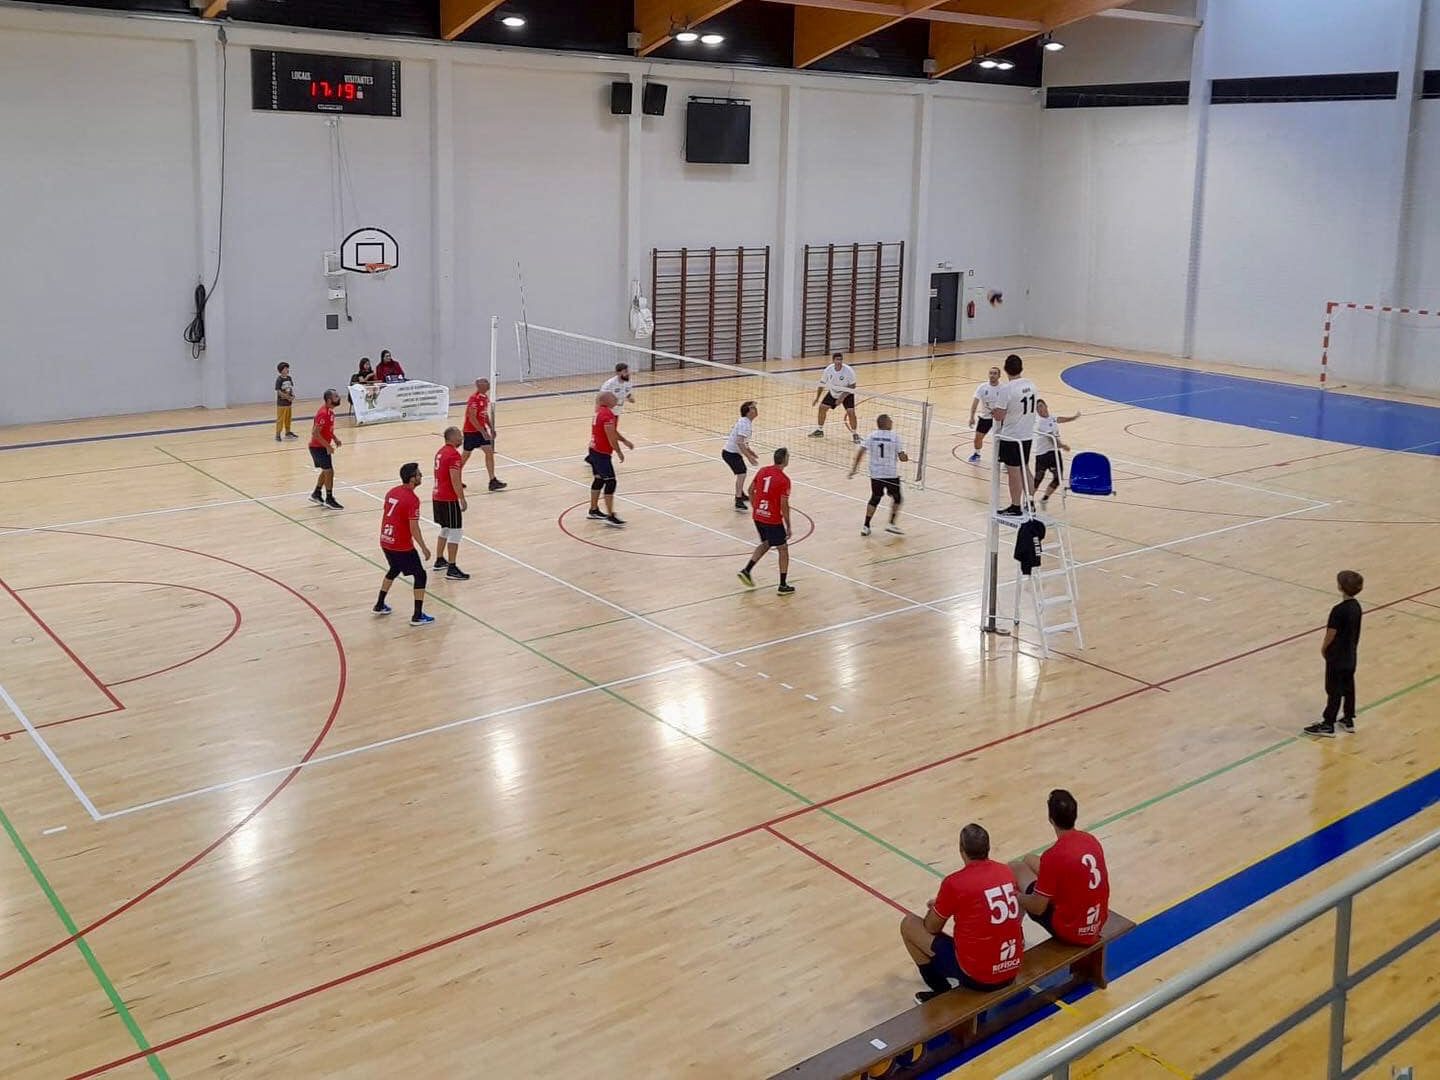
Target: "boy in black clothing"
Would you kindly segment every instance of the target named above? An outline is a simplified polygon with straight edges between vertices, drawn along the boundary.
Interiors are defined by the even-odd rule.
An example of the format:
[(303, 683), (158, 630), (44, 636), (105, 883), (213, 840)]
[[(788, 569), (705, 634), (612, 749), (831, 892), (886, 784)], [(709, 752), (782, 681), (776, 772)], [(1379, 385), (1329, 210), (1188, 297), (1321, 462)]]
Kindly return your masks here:
[(1331, 610), (1321, 651), (1325, 661), (1325, 685), (1327, 704), (1320, 721), (1305, 728), (1304, 734), (1320, 737), (1334, 737), (1337, 721), (1342, 732), (1353, 733), (1356, 709), (1354, 678), (1361, 625), (1361, 607), (1355, 598), (1363, 587), (1363, 576), (1357, 572), (1346, 569), (1337, 575), (1337, 586), (1345, 598)]

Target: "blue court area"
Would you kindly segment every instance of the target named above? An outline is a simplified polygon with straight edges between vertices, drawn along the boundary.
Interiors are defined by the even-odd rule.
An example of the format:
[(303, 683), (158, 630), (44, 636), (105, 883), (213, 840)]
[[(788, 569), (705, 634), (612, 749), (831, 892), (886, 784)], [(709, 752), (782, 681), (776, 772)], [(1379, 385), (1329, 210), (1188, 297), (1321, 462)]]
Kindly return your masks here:
[(1263, 380), (1117, 359), (1104, 358), (1070, 367), (1061, 376), (1068, 386), (1100, 398), (1151, 410), (1286, 434), (1393, 451), (1440, 455), (1440, 407), (1345, 394)]

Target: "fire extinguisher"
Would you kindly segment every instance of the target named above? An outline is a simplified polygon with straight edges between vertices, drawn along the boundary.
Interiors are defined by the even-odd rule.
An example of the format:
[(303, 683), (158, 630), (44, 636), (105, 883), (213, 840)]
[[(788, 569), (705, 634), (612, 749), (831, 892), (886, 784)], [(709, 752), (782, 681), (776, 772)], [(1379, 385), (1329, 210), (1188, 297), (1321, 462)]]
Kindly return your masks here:
[(966, 317), (973, 320), (976, 316), (976, 302), (972, 299), (966, 304)]

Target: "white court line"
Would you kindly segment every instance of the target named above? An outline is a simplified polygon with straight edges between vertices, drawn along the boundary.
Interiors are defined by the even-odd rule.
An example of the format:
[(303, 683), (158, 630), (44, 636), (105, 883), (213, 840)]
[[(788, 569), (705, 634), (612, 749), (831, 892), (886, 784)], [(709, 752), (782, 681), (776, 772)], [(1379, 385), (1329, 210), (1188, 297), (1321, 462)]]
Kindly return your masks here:
[(93, 820), (97, 821), (102, 820), (102, 816), (66, 767), (33, 724), (24, 713), (4, 686), (0, 684), (0, 697), (12, 713)]
[(69, 826), (64, 825), (55, 827), (43, 830), (41, 834), (43, 836), (51, 836), (66, 831)]
[[(92, 525), (188, 512), (206, 509), (235, 506), (309, 495), (310, 490), (293, 492), (249, 498), (226, 500), (159, 509), (141, 512), (15, 529), (0, 530), (0, 538), (64, 529), (85, 525)], [(340, 490), (353, 490), (356, 485), (344, 485)]]
[[(753, 546), (750, 542), (732, 533), (725, 532), (639, 501), (635, 498), (616, 494), (615, 499), (730, 540), (749, 549)], [(927, 607), (931, 605), (848, 576), (832, 569), (798, 558), (792, 554), (790, 561), (866, 589), (871, 590), (912, 605)], [(505, 460), (516, 466), (522, 466), (589, 491), (589, 485), (535, 465), (496, 454), (496, 458)]]
[[(977, 538), (984, 538), (984, 533), (961, 526), (916, 514), (906, 507), (903, 511), (907, 518), (925, 522), (958, 531)], [(806, 487), (841, 499), (868, 504), (868, 499), (866, 499), (792, 477), (792, 482), (797, 485)], [(690, 449), (686, 445), (678, 443), (660, 444), (690, 454), (709, 461), (709, 456)]]
[[(654, 621), (643, 615), (633, 611), (500, 550), (464, 534), (461, 539), (467, 542), (564, 587), (576, 592), (597, 603), (607, 607), (676, 639), (687, 645), (712, 656), (717, 655), (719, 651)], [(383, 499), (364, 490), (356, 489), (360, 494), (383, 505)], [(433, 519), (425, 518), (429, 523), (435, 525)]]
[[(719, 661), (729, 660), (742, 669), (748, 666), (736, 657), (924, 609), (955, 618), (958, 612), (941, 609), (935, 606), (979, 597), (981, 589), (939, 597), (927, 603), (910, 602), (900, 607), (746, 646), (711, 656), (674, 662), (651, 671), (452, 721), (344, 750), (313, 757), (307, 761), (270, 769), (241, 778), (205, 786), (97, 816), (97, 820), (110, 820), (190, 799), (224, 791), (256, 781), (311, 767), (523, 711), (606, 691)], [(1076, 565), (1078, 569), (1153, 551), (1321, 508), (1303, 508), (1270, 518), (1242, 523), (1120, 553)], [(843, 713), (844, 709), (831, 705), (832, 712)]]

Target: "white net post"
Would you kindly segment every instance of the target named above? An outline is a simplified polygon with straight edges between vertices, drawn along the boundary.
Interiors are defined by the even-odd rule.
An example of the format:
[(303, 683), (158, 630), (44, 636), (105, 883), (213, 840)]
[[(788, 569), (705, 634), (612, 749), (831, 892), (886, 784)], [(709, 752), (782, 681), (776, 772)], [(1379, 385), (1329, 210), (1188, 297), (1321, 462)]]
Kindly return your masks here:
[[(816, 437), (818, 378), (808, 374), (771, 372), (663, 352), (540, 326), (516, 324), (517, 342), (522, 351), (524, 379), (532, 388), (548, 394), (593, 396), (622, 362), (630, 367), (632, 399), (625, 407), (625, 415), (639, 415), (654, 425), (657, 441), (665, 441), (666, 429), (677, 429), (676, 443), (707, 441), (683, 438), (685, 431), (722, 439), (736, 422), (742, 402), (754, 401), (760, 410), (751, 444), (759, 449), (788, 448), (793, 456), (849, 470), (857, 450), (840, 408), (831, 411), (823, 437)], [(865, 393), (863, 386), (855, 390), (857, 418), (863, 434), (881, 413), (888, 415), (909, 456), (909, 480), (923, 487), (933, 408), (929, 402), (895, 395)]]
[(499, 316), (493, 314), (490, 318), (489, 364), (490, 400), (490, 425), (493, 433), (495, 422), (499, 382), (498, 371), (498, 340)]

